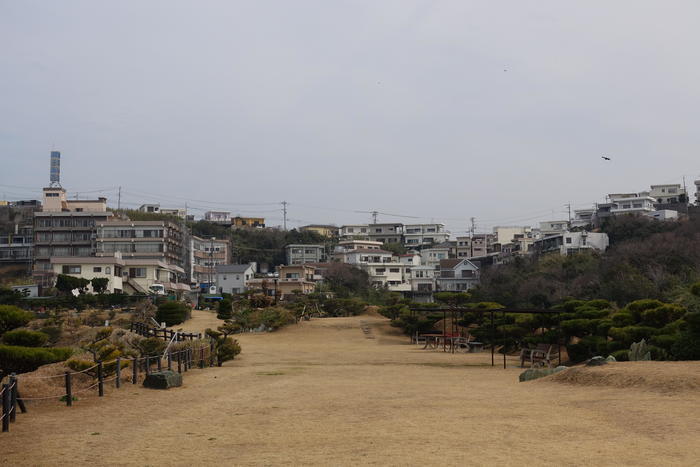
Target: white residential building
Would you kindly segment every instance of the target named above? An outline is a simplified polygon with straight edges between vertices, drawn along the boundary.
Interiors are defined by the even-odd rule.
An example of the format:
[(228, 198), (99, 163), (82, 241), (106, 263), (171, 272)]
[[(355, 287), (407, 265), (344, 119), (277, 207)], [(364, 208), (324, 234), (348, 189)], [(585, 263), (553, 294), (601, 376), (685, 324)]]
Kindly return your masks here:
[(216, 283), (220, 293), (225, 293), (236, 294), (246, 292), (249, 281), (254, 278), (256, 263), (248, 264), (229, 264), (216, 266), (216, 274), (217, 278)]
[(404, 229), (403, 224), (397, 223), (384, 223), (380, 224), (368, 224), (368, 236), (370, 240), (376, 241), (382, 243), (401, 243), (403, 239), (403, 231)]
[(350, 225), (344, 225), (340, 227), (339, 232), (339, 238), (342, 240), (357, 239), (355, 238), (364, 239), (368, 239), (369, 228), (367, 224), (354, 224)]
[(512, 242), (516, 235), (529, 233), (531, 227), (519, 226), (495, 226), (493, 230), (495, 236), (494, 243), (504, 244)]
[(287, 265), (291, 265), (309, 263), (319, 263), (326, 262), (327, 259), (325, 247), (324, 245), (307, 244), (290, 244), (285, 247), (287, 261)]
[(596, 212), (596, 208), (592, 208), (588, 209), (584, 209), (574, 210), (574, 218), (571, 223), (571, 227), (585, 227), (594, 223)]
[(409, 279), (411, 291), (419, 293), (431, 293), (435, 291), (436, 287), (436, 275), (438, 271), (435, 267), (422, 265), (423, 266), (415, 266), (411, 267), (410, 272)]
[(479, 268), (473, 263), (466, 259), (447, 259), (440, 261), (436, 283), (438, 291), (445, 291), (462, 292), (470, 289), (479, 283)]
[(566, 231), (568, 228), (568, 221), (564, 220), (553, 220), (551, 221), (546, 221), (540, 222), (540, 232), (542, 236), (546, 236), (559, 234)]
[(610, 194), (608, 195), (610, 202), (612, 205), (609, 212), (613, 215), (630, 214), (643, 214), (655, 211), (656, 199), (648, 195), (647, 191), (640, 193), (626, 193)]
[(679, 184), (667, 184), (665, 185), (651, 185), (651, 189), (648, 195), (655, 199), (658, 204), (676, 204), (687, 203), (688, 199), (686, 190)]
[(444, 224), (437, 223), (439, 224), (409, 224), (404, 226), (404, 246), (411, 248), (418, 248), (431, 245), (443, 243), (449, 239), (450, 234), (447, 230), (446, 232)]
[(434, 267), (438, 266), (441, 260), (448, 259), (450, 256), (450, 252), (451, 248), (447, 246), (438, 247), (426, 248), (421, 251), (421, 260), (422, 264), (427, 266)]
[(204, 213), (204, 219), (205, 221), (221, 223), (231, 223), (231, 213), (226, 211), (208, 211)]
[(563, 235), (563, 243), (561, 246), (561, 254), (566, 255), (576, 253), (585, 250), (595, 250), (603, 252), (609, 247), (609, 240), (608, 235), (604, 233), (599, 233), (582, 231), (580, 232), (565, 232)]
[(679, 216), (678, 211), (670, 210), (658, 210), (645, 214), (645, 216), (652, 218), (656, 220), (665, 221), (674, 220), (678, 220)]
[[(91, 280), (94, 278), (108, 278), (107, 293), (121, 293), (123, 289), (122, 267), (126, 266), (119, 253), (115, 253), (115, 255), (108, 257), (51, 257), (50, 261), (53, 271), (57, 275), (62, 274)], [(90, 285), (87, 290), (92, 291), (92, 286)]]

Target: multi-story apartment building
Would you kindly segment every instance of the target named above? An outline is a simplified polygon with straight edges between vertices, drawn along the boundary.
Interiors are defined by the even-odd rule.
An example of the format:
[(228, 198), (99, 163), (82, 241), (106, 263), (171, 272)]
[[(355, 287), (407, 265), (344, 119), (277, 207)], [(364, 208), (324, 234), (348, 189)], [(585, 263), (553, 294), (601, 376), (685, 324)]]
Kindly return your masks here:
[(694, 184), (696, 188), (695, 199), (695, 204), (698, 206), (700, 206), (700, 179), (694, 181)]
[(0, 266), (17, 266), (21, 268), (26, 268), (27, 272), (31, 274), (34, 243), (33, 236), (34, 213), (41, 210), (41, 203), (36, 200), (7, 202), (0, 205)]
[(441, 260), (450, 258), (450, 253), (451, 249), (449, 245), (443, 245), (444, 246), (439, 246), (428, 248), (424, 248), (421, 252), (421, 264), (429, 266), (434, 267), (438, 266)]
[(648, 192), (642, 192), (640, 193), (629, 193), (609, 194), (608, 196), (610, 203), (609, 214), (616, 215), (635, 214), (642, 215), (656, 210), (657, 200), (650, 196)]
[(41, 285), (51, 285), (54, 275), (50, 260), (52, 256), (65, 257), (83, 257), (94, 256), (96, 251), (97, 224), (106, 222), (112, 217), (112, 213), (106, 210), (106, 198), (95, 200), (67, 200), (65, 189), (58, 187), (44, 188), (44, 197), (42, 211), (34, 213), (34, 275)]
[(404, 246), (411, 248), (421, 248), (442, 243), (449, 239), (450, 233), (446, 231), (444, 224), (408, 224), (404, 226)]
[(394, 243), (401, 244), (403, 241), (403, 225), (399, 223), (377, 223), (368, 225), (368, 236), (369, 240), (376, 241), (382, 243)]
[(204, 220), (210, 222), (229, 224), (231, 223), (231, 213), (226, 211), (208, 211), (204, 213)]
[(530, 227), (522, 226), (497, 226), (493, 228), (494, 239), (494, 243), (504, 244), (512, 242), (516, 235), (520, 234), (524, 234), (530, 231)]
[(327, 257), (326, 250), (324, 245), (302, 244), (290, 244), (285, 247), (287, 260), (287, 265), (292, 265), (308, 263), (321, 263), (327, 261)]
[(574, 218), (571, 222), (571, 227), (585, 227), (590, 225), (594, 225), (595, 221), (596, 209), (594, 208), (587, 209), (574, 210)]
[(341, 240), (362, 239), (368, 239), (369, 229), (368, 224), (353, 224), (349, 225), (344, 225), (340, 227), (339, 232), (339, 237)]
[(568, 221), (564, 220), (554, 220), (550, 221), (546, 221), (540, 222), (540, 227), (539, 229), (542, 236), (546, 236), (559, 234), (566, 231), (568, 228)]
[(152, 221), (109, 220), (97, 223), (96, 247), (94, 252), (99, 256), (109, 256), (118, 251), (125, 260), (136, 259), (152, 259), (183, 268), (186, 259), (182, 228), (180, 224), (169, 221), (158, 220)]
[(651, 185), (648, 195), (655, 199), (658, 205), (670, 205), (687, 204), (688, 200), (687, 190), (679, 184), (667, 184), (665, 185)]
[(531, 250), (536, 254), (556, 252), (562, 255), (567, 255), (583, 251), (597, 251), (604, 252), (607, 248), (609, 244), (609, 240), (607, 234), (582, 231), (580, 232), (569, 232), (565, 232), (540, 238), (534, 241)]
[[(475, 234), (472, 236), (463, 236), (457, 237), (456, 256), (458, 258), (465, 258), (482, 257), (492, 252), (493, 246), (496, 242), (497, 234)], [(501, 238), (508, 238), (508, 236), (503, 236), (502, 234)], [(513, 234), (517, 236), (522, 234)]]
[(300, 231), (305, 231), (314, 232), (322, 236), (330, 238), (334, 238), (338, 236), (340, 231), (339, 227), (332, 225), (328, 225), (312, 224), (300, 227), (299, 228)]
[(237, 216), (230, 219), (232, 228), (236, 229), (241, 228), (265, 228), (265, 218), (251, 217), (245, 217)]
[(217, 268), (221, 265), (226, 265), (230, 263), (231, 259), (231, 254), (230, 241), (226, 239), (205, 238), (192, 235), (189, 237), (188, 260), (186, 263), (186, 269), (190, 283), (194, 285), (202, 286), (203, 284), (210, 285), (218, 285), (217, 280)]

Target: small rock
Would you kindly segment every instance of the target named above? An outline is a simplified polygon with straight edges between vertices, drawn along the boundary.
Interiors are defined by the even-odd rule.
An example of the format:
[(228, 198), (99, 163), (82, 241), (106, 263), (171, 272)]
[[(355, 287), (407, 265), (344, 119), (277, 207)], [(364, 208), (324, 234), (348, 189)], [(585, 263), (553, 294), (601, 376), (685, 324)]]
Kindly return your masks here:
[(178, 373), (168, 370), (163, 370), (165, 371), (155, 372), (147, 375), (142, 386), (155, 389), (167, 389), (171, 387), (178, 387), (182, 385), (182, 375)]
[(609, 363), (617, 362), (616, 358), (614, 356), (610, 355), (604, 360)]
[(608, 362), (604, 357), (600, 356), (596, 356), (586, 361), (586, 366), (598, 366), (607, 364)]
[(565, 366), (559, 366), (555, 368), (532, 368), (525, 371), (519, 375), (519, 381), (521, 382), (528, 381), (551, 375), (569, 368)]

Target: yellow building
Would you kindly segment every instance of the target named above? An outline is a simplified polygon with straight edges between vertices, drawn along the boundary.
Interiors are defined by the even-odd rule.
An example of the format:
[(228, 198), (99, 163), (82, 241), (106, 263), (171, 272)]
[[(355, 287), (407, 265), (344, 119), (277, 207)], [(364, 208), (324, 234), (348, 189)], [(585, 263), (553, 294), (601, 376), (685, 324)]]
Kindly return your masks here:
[(265, 228), (265, 218), (246, 217), (236, 216), (231, 219), (232, 227), (235, 228)]
[(301, 231), (306, 231), (318, 233), (320, 235), (325, 237), (332, 238), (338, 236), (339, 228), (335, 226), (331, 225), (319, 225), (313, 224), (311, 225), (303, 226), (298, 229)]

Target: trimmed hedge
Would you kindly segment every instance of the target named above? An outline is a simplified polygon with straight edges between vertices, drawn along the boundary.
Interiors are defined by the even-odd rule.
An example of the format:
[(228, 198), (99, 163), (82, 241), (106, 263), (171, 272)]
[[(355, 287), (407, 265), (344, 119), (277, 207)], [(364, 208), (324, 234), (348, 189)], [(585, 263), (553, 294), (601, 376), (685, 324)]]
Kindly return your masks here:
[(4, 345), (0, 345), (0, 366), (4, 373), (22, 373), (34, 371), (40, 366), (67, 360), (71, 355), (73, 350), (69, 348), (38, 348)]
[(10, 330), (24, 326), (35, 317), (33, 313), (25, 311), (18, 307), (11, 305), (0, 305), (0, 335), (2, 335)]
[(187, 319), (190, 308), (185, 303), (177, 301), (168, 301), (158, 306), (155, 319), (160, 323), (165, 322), (166, 326), (171, 326), (179, 324), (183, 322)]
[(47, 343), (49, 336), (42, 332), (20, 329), (16, 329), (5, 333), (2, 337), (3, 343), (12, 346), (35, 347), (42, 347)]

